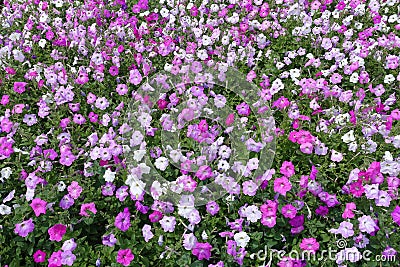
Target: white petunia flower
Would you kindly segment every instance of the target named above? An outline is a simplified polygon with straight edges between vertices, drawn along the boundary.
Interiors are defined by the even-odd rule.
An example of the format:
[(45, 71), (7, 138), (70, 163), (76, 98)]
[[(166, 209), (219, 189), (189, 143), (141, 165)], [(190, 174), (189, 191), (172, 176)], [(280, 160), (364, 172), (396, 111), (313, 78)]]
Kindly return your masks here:
[(114, 181), (116, 172), (113, 172), (109, 169), (107, 169), (103, 177), (104, 177), (105, 181), (108, 182), (112, 182)]
[(148, 167), (145, 163), (141, 163), (137, 166), (140, 168), (141, 173), (148, 174), (150, 173), (150, 167)]
[(11, 214), (11, 207), (8, 206), (4, 204), (1, 204), (0, 207), (0, 215), (6, 215)]
[(391, 83), (395, 81), (395, 77), (391, 74), (387, 74), (389, 75), (385, 75), (384, 79), (384, 83), (387, 84)]
[(58, 191), (62, 192), (63, 191), (65, 190), (66, 186), (66, 185), (63, 181), (59, 181), (61, 182), (58, 182)]
[(159, 157), (161, 158), (157, 158), (155, 162), (155, 167), (160, 170), (164, 171), (168, 166), (169, 163), (167, 158), (165, 157)]
[(31, 201), (34, 197), (35, 191), (34, 189), (27, 188), (27, 190), (25, 196), (27, 201)]
[(386, 161), (393, 161), (393, 157), (391, 153), (389, 151), (385, 151), (385, 155), (383, 156), (383, 160)]
[(134, 178), (130, 180), (130, 193), (134, 196), (140, 196), (144, 192), (145, 184), (145, 183), (138, 179)]
[(358, 144), (355, 142), (351, 142), (348, 147), (349, 151), (356, 152), (357, 148), (358, 148)]
[(134, 152), (134, 156), (133, 158), (138, 162), (140, 162), (145, 154), (146, 154), (146, 150), (137, 150), (135, 151)]
[(247, 245), (250, 240), (250, 238), (246, 232), (242, 231), (242, 232), (237, 233), (234, 235), (234, 239), (238, 246), (243, 248), (247, 246)]
[(350, 131), (341, 137), (342, 141), (347, 144), (351, 142), (355, 141), (354, 132), (354, 130), (352, 130)]
[(0, 172), (1, 176), (0, 178), (1, 182), (4, 182), (4, 179), (8, 179), (12, 173), (12, 169), (10, 167), (7, 167), (3, 168)]

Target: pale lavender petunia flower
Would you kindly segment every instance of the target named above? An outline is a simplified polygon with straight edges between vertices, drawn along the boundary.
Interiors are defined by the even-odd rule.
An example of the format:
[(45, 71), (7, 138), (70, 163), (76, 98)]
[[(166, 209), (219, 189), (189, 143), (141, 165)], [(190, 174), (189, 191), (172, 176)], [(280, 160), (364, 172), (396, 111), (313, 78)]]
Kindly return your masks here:
[(187, 250), (192, 250), (195, 246), (197, 242), (197, 238), (195, 237), (193, 233), (188, 233), (190, 234), (184, 234), (183, 236), (184, 238), (183, 243), (183, 247)]
[(23, 122), (27, 124), (29, 126), (31, 126), (37, 123), (37, 119), (35, 114), (25, 114), (23, 120)]
[(142, 229), (142, 233), (145, 240), (145, 242), (148, 242), (152, 237), (153, 239), (154, 235), (151, 231), (151, 226), (147, 224), (145, 224)]
[(378, 197), (375, 201), (376, 206), (378, 206), (389, 207), (392, 199), (388, 193), (388, 192), (381, 190), (380, 189), (378, 196)]
[(176, 221), (175, 217), (171, 216), (165, 216), (159, 221), (162, 227), (165, 232), (173, 232), (175, 228), (176, 222)]
[(67, 250), (69, 251), (65, 251), (61, 253), (61, 262), (63, 265), (72, 266), (75, 260), (76, 260), (76, 257), (71, 251)]
[(110, 235), (103, 236), (102, 241), (103, 245), (110, 246), (108, 247), (112, 247), (116, 244), (117, 240), (118, 239), (116, 239), (114, 234), (108, 234)]
[(77, 247), (77, 243), (74, 240), (74, 238), (70, 238), (72, 239), (67, 240), (63, 243), (62, 250), (65, 251), (72, 251)]
[(368, 185), (364, 185), (365, 193), (367, 199), (378, 199), (379, 191), (379, 184), (366, 184)]
[(349, 222), (345, 221), (343, 222), (341, 222), (339, 228), (337, 229), (330, 229), (329, 232), (332, 233), (336, 234), (340, 234), (345, 238), (346, 238), (350, 237), (354, 235), (353, 224)]
[(35, 226), (33, 223), (32, 217), (31, 219), (27, 220), (15, 225), (14, 233), (15, 233), (22, 237), (25, 237), (34, 230)]
[(375, 222), (371, 217), (371, 216), (364, 215), (360, 218), (358, 218), (359, 224), (359, 228), (361, 232), (366, 232), (369, 234), (374, 233), (377, 228), (377, 226)]

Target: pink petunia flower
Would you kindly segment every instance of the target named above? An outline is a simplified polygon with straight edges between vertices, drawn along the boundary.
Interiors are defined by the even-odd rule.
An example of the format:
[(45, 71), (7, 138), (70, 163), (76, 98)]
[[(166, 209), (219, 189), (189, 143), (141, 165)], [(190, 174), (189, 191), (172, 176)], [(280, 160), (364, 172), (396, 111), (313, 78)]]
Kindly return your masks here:
[(315, 254), (316, 251), (319, 250), (319, 244), (315, 238), (304, 238), (301, 243), (300, 246), (300, 247), (302, 250), (306, 250), (311, 251), (312, 254)]
[(88, 203), (82, 204), (79, 215), (88, 217), (91, 216), (87, 213), (87, 209), (88, 210), (95, 214), (97, 213), (97, 210), (95, 206), (95, 203), (91, 202), (93, 203)]
[(34, 253), (33, 257), (34, 259), (35, 264), (36, 263), (40, 263), (45, 262), (46, 258), (46, 253), (44, 251), (38, 250)]
[(131, 224), (130, 219), (130, 213), (128, 208), (126, 207), (123, 212), (120, 212), (116, 217), (114, 224), (116, 227), (122, 231), (127, 231), (129, 228)]
[(59, 251), (53, 252), (48, 260), (48, 267), (61, 267), (62, 265), (62, 252), (60, 249)]
[(283, 206), (281, 211), (283, 215), (285, 218), (289, 218), (291, 219), (295, 217), (297, 213), (297, 212), (296, 208), (292, 205), (290, 204), (286, 204), (288, 205)]
[(129, 266), (132, 260), (134, 259), (134, 255), (132, 253), (131, 249), (127, 248), (129, 249), (123, 249), (118, 251), (117, 257), (116, 261), (124, 266)]
[(393, 220), (396, 224), (400, 226), (400, 206), (397, 205), (391, 214), (391, 216)]
[(283, 176), (284, 177), (277, 178), (275, 179), (274, 184), (274, 191), (283, 195), (286, 196), (286, 194), (292, 187), (291, 183), (289, 182), (288, 178)]
[(69, 187), (68, 185), (68, 189), (67, 187), (70, 196), (74, 199), (80, 198), (79, 197), (82, 191), (82, 187), (79, 186), (78, 182), (74, 181), (73, 181)]
[(286, 162), (283, 162), (281, 167), (280, 169), (280, 173), (289, 178), (295, 174), (295, 169), (293, 163), (288, 161), (284, 161)]
[(57, 241), (57, 242), (61, 241), (63, 237), (66, 232), (66, 226), (62, 224), (55, 224), (55, 225), (51, 227), (48, 229), (48, 233), (50, 236), (50, 240), (53, 241)]
[(211, 252), (212, 246), (208, 243), (196, 243), (195, 247), (192, 250), (192, 254), (198, 258), (198, 260), (202, 260), (204, 259), (208, 260), (211, 256)]
[(39, 198), (34, 198), (36, 199), (33, 199), (30, 205), (34, 212), (37, 217), (41, 214), (45, 214), (46, 212), (46, 208), (47, 202)]
[(20, 94), (23, 94), (21, 93), (25, 92), (26, 88), (25, 88), (27, 84), (26, 82), (14, 82), (14, 88), (13, 86), (14, 91)]

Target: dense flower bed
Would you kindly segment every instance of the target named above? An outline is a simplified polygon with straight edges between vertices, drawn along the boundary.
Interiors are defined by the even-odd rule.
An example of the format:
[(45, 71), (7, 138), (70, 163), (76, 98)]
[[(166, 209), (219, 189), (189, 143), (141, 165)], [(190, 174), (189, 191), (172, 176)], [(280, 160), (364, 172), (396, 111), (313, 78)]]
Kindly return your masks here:
[[(398, 1), (332, 0), (297, 1), (285, 0), (147, 1), (103, 0), (71, 1), (12, 0), (1, 5), (0, 26), (0, 257), (0, 266), (229, 266), (399, 266), (400, 235), (399, 177), (400, 171), (400, 106), (397, 99), (400, 86), (400, 21)], [(308, 257), (296, 257), (307, 251)]]

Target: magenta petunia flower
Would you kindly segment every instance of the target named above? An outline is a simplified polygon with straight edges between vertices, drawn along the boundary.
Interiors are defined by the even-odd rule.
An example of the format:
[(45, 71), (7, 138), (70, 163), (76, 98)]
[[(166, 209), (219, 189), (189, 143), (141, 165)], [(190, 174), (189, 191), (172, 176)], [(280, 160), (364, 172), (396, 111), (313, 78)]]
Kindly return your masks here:
[(276, 216), (272, 215), (263, 215), (261, 219), (261, 223), (266, 226), (270, 228), (274, 227), (276, 224)]
[(391, 216), (394, 222), (400, 226), (400, 206), (397, 205), (396, 207), (391, 214)]
[(120, 212), (116, 217), (114, 225), (119, 229), (124, 232), (128, 230), (131, 224), (130, 221), (130, 213), (128, 208), (126, 207), (123, 212)]
[(237, 252), (237, 245), (236, 241), (232, 240), (228, 240), (226, 244), (227, 244), (227, 254), (231, 255), (232, 256), (236, 256)]
[(251, 112), (250, 106), (247, 103), (243, 102), (235, 107), (237, 108), (236, 109), (239, 115), (245, 116), (249, 116)]
[(49, 236), (51, 241), (57, 241), (57, 242), (61, 241), (63, 237), (66, 232), (66, 226), (62, 224), (55, 224), (55, 225), (49, 228), (48, 231)]
[(324, 217), (325, 216), (329, 213), (329, 208), (325, 206), (319, 206), (315, 211), (317, 215)]
[(0, 104), (4, 106), (6, 106), (9, 102), (10, 100), (9, 95), (3, 95), (0, 101)]
[(345, 219), (352, 218), (356, 215), (352, 211), (356, 209), (356, 204), (353, 202), (349, 202), (351, 203), (346, 203), (346, 207), (342, 215), (342, 217)]
[(25, 88), (27, 84), (26, 82), (14, 82), (14, 88), (13, 86), (14, 91), (20, 94), (23, 94), (21, 93), (25, 92), (26, 88)]
[(80, 213), (78, 213), (82, 216), (90, 217), (89, 216), (91, 215), (86, 212), (89, 211), (90, 211), (95, 214), (97, 213), (97, 210), (95, 206), (95, 203), (91, 202), (93, 203), (86, 203), (81, 205)]
[(232, 124), (233, 124), (235, 116), (234, 113), (232, 113), (228, 115), (225, 122), (226, 125), (229, 126)]
[(117, 256), (117, 262), (123, 265), (124, 266), (129, 266), (131, 262), (134, 258), (134, 254), (133, 256), (131, 249), (121, 249), (123, 250), (119, 250)]
[(62, 265), (62, 252), (60, 249), (59, 251), (53, 252), (48, 260), (48, 267), (61, 267)]
[(277, 211), (277, 207), (278, 205), (276, 201), (267, 200), (267, 203), (262, 205), (261, 205), (260, 209), (264, 217), (265, 216), (275, 216)]
[(302, 214), (303, 215), (298, 215), (293, 218), (289, 220), (289, 224), (293, 227), (296, 228), (302, 226), (304, 223), (304, 215)]
[(296, 208), (292, 205), (290, 204), (286, 204), (288, 205), (283, 206), (281, 212), (282, 210), (282, 213), (285, 218), (289, 218), (291, 219), (295, 217), (297, 213), (297, 212)]
[(84, 72), (80, 72), (78, 75), (77, 79), (75, 79), (75, 82), (78, 84), (82, 84), (80, 85), (87, 83), (89, 80), (88, 74)]
[(284, 109), (290, 105), (290, 103), (288, 99), (283, 96), (282, 96), (273, 103), (272, 107), (277, 107), (279, 109)]
[(37, 217), (41, 214), (45, 214), (46, 212), (46, 208), (47, 202), (39, 198), (34, 198), (36, 199), (33, 199), (30, 205), (34, 212)]
[(36, 263), (40, 263), (45, 262), (46, 258), (46, 253), (44, 251), (38, 250), (34, 253), (33, 257), (34, 259), (35, 264)]
[(289, 178), (295, 174), (295, 169), (293, 163), (288, 161), (284, 161), (286, 162), (283, 162), (281, 167), (280, 169), (280, 173), (285, 176)]
[(315, 238), (303, 238), (302, 243), (301, 241), (300, 247), (302, 250), (306, 250), (311, 251), (311, 253), (315, 254), (316, 251), (319, 250), (319, 244)]
[(192, 250), (192, 254), (198, 258), (198, 260), (202, 260), (205, 259), (209, 260), (209, 259), (211, 256), (211, 252), (212, 246), (208, 243), (196, 243), (195, 247)]
[(155, 210), (154, 212), (149, 215), (149, 218), (152, 223), (155, 223), (159, 221), (163, 218), (163, 214), (159, 211)]
[(74, 181), (72, 182), (71, 182), (70, 186), (67, 187), (69, 194), (73, 199), (77, 199), (80, 195), (82, 191), (82, 187), (80, 186), (79, 186), (78, 182)]
[(291, 183), (289, 182), (288, 178), (283, 176), (284, 177), (277, 178), (275, 179), (274, 184), (274, 191), (283, 195), (286, 196), (286, 194), (292, 187)]
[(25, 237), (34, 230), (35, 227), (33, 223), (32, 219), (31, 219), (24, 221), (21, 223), (15, 225), (14, 233), (15, 233), (22, 237)]
[(109, 73), (113, 76), (117, 76), (119, 72), (119, 70), (117, 66), (111, 66), (109, 70)]

